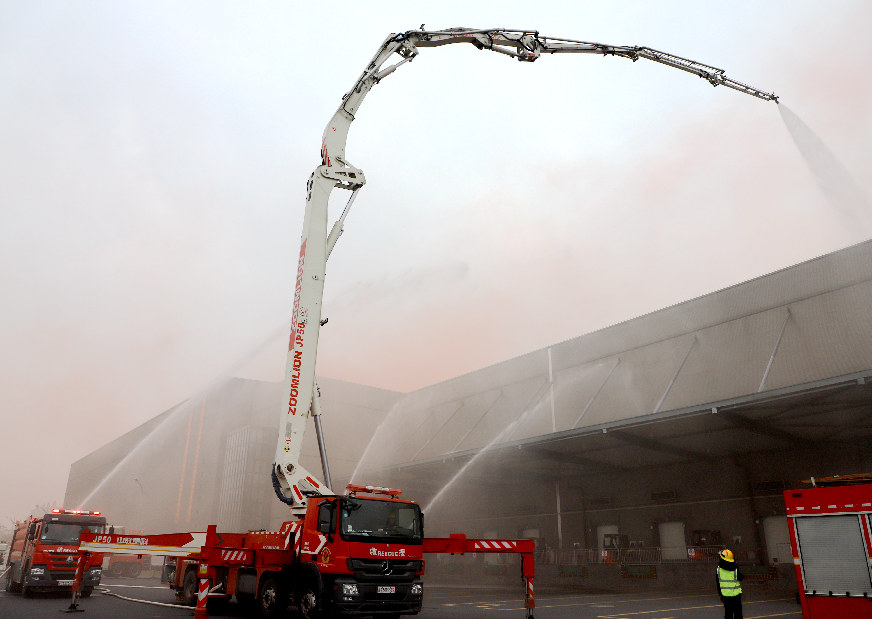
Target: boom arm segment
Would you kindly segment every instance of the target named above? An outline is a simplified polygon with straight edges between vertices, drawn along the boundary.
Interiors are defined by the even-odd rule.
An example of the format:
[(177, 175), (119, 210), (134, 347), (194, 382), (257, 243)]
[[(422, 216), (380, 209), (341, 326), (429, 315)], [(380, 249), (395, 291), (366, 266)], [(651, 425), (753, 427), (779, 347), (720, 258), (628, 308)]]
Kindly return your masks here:
[[(308, 495), (331, 494), (323, 441), (319, 440), (326, 485), (300, 466), (299, 459), (308, 416), (320, 412), (315, 375), (315, 364), (321, 319), (321, 306), (327, 257), (342, 231), (346, 215), (359, 190), (366, 182), (362, 171), (348, 162), (345, 153), (348, 131), (363, 100), (373, 86), (418, 55), (418, 48), (433, 47), (456, 43), (470, 43), (480, 50), (485, 49), (513, 57), (525, 62), (533, 62), (543, 54), (582, 53), (618, 56), (635, 60), (643, 58), (695, 74), (716, 86), (723, 85), (762, 99), (778, 101), (776, 96), (727, 77), (723, 70), (677, 56), (640, 46), (619, 46), (542, 36), (531, 30), (453, 28), (439, 31), (427, 31), (422, 28), (388, 36), (342, 101), (322, 134), (321, 165), (312, 173), (307, 184), (307, 196), (292, 315), (292, 327), (286, 369), (278, 442), (272, 473), (273, 484), (278, 497), (298, 513), (304, 510)], [(335, 187), (353, 191), (349, 203), (327, 237), (327, 208), (330, 194)], [(384, 66), (395, 53), (401, 59), (393, 65)]]

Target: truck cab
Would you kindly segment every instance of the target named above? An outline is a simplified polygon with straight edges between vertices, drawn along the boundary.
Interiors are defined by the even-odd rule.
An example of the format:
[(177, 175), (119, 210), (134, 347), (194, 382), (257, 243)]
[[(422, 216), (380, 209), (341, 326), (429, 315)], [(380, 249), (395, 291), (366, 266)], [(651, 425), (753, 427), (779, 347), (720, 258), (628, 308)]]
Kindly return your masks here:
[[(106, 521), (98, 512), (56, 509), (40, 518), (33, 517), (15, 524), (9, 556), (9, 570), (7, 574), (6, 590), (15, 593), (19, 592), (28, 597), (34, 592), (72, 588), (79, 558), (78, 547), (80, 534), (87, 529), (93, 533), (104, 533)], [(83, 568), (82, 596), (87, 597), (100, 582), (101, 574), (102, 554), (91, 554)]]
[(327, 610), (339, 614), (367, 615), (372, 614), (416, 614), (420, 611), (423, 597), (423, 516), (417, 503), (386, 496), (360, 497), (353, 494), (347, 496), (321, 497), (310, 500), (300, 536), (300, 577), (296, 602), (305, 616), (312, 610)]

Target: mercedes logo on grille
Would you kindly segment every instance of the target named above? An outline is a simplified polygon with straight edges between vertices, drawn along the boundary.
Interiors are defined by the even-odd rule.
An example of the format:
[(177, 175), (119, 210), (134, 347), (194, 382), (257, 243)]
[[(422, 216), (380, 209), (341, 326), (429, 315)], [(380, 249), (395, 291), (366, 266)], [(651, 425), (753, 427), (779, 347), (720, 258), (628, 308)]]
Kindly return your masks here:
[(68, 556), (66, 559), (66, 564), (70, 565), (74, 563), (74, 559), (73, 556)]
[(392, 570), (391, 562), (387, 560), (386, 560), (382, 562), (381, 567), (381, 573), (385, 575), (387, 575), (391, 574)]

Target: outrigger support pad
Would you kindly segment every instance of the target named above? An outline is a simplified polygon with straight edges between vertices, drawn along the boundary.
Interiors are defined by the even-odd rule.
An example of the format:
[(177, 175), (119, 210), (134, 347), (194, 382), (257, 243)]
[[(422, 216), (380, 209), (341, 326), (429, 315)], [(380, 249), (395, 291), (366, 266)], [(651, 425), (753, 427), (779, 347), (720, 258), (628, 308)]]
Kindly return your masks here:
[[(84, 568), (85, 564), (90, 556), (90, 553), (80, 550), (78, 554), (78, 559), (72, 589), (72, 598), (70, 606), (65, 610), (59, 611), (65, 613), (71, 613), (84, 612), (84, 609), (79, 609), (78, 604), (79, 592), (81, 591)], [(85, 529), (84, 533), (90, 533), (89, 529)]]

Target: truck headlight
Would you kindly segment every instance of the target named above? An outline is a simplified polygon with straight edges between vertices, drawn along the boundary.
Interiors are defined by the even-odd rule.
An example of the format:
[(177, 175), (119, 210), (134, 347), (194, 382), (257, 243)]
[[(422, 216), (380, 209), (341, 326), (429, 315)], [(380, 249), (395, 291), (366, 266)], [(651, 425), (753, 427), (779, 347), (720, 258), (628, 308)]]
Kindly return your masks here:
[(44, 575), (45, 571), (44, 567), (31, 567), (29, 571), (29, 574), (33, 576), (40, 575)]
[(418, 583), (412, 585), (411, 590), (411, 594), (414, 595), (422, 595), (423, 593), (423, 588), (422, 584)]
[(352, 595), (358, 595), (358, 588), (357, 584), (351, 583), (353, 584), (343, 583), (342, 586), (342, 594), (351, 596)]

